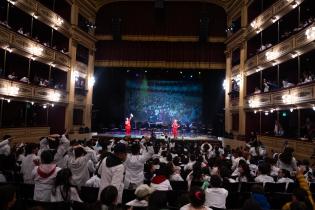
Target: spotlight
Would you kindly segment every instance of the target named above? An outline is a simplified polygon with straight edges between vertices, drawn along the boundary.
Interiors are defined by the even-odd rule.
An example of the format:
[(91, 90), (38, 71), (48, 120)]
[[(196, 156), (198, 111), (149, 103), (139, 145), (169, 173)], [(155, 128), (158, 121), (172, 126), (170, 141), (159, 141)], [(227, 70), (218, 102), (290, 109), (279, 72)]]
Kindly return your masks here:
[(180, 74), (183, 74), (182, 70), (181, 72), (180, 70)]
[(190, 78), (193, 78), (193, 75), (191, 75)]

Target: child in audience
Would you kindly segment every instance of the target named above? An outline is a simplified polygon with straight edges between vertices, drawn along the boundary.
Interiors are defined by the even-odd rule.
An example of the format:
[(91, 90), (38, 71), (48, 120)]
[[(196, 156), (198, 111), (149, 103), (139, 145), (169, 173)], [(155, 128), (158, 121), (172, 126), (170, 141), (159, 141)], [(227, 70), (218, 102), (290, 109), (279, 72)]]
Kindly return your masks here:
[(72, 201), (82, 202), (80, 198), (76, 188), (75, 187), (71, 187), (71, 182), (72, 174), (70, 169), (66, 168), (61, 170), (57, 173), (56, 179), (54, 187), (52, 191), (51, 198), (51, 202)]
[(198, 188), (193, 188), (190, 192), (190, 196), (189, 194), (190, 199), (190, 203), (181, 207), (180, 210), (193, 210), (191, 209), (198, 210), (212, 210), (212, 209), (204, 205), (205, 201), (205, 195), (204, 191)]
[(226, 199), (228, 195), (228, 191), (226, 189), (222, 188), (222, 184), (221, 177), (217, 176), (211, 176), (210, 183), (210, 188), (205, 189), (205, 197), (206, 197), (205, 201), (205, 205), (212, 208), (226, 209)]
[(259, 175), (255, 178), (255, 182), (263, 183), (265, 184), (267, 182), (274, 183), (274, 179), (270, 176), (269, 176), (271, 168), (269, 163), (264, 163), (259, 165), (258, 170)]
[(146, 207), (148, 206), (148, 202), (150, 194), (153, 192), (153, 189), (149, 187), (149, 186), (145, 184), (140, 184), (135, 191), (136, 199), (133, 200), (127, 203), (126, 202), (126, 207), (127, 206), (131, 207), (128, 209), (131, 210), (135, 208), (133, 207)]
[(153, 177), (151, 181), (151, 187), (156, 190), (163, 191), (173, 190), (170, 184), (169, 177), (170, 173), (169, 169), (166, 164), (162, 163), (161, 162), (160, 167), (157, 171), (156, 176)]
[(61, 170), (53, 161), (53, 156), (52, 151), (48, 150), (46, 150), (41, 153), (41, 163), (40, 165), (35, 167), (32, 173), (35, 185), (34, 192), (34, 200), (46, 202), (49, 202), (51, 198), (51, 194), (55, 181), (58, 171)]
[(117, 188), (111, 185), (109, 185), (103, 189), (100, 194), (100, 201), (102, 205), (102, 206), (101, 210), (115, 210), (116, 208), (118, 196), (118, 192)]

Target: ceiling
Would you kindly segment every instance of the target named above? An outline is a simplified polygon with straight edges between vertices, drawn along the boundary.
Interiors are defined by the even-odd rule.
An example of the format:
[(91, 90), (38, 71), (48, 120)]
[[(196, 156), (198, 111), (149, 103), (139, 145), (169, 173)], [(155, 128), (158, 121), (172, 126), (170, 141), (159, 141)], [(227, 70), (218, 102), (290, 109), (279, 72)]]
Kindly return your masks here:
[[(181, 2), (185, 1), (192, 2), (206, 2), (215, 4), (220, 6), (224, 8), (226, 11), (231, 9), (232, 6), (237, 4), (241, 0), (167, 0), (170, 1), (176, 1)], [(155, 1), (153, 0), (89, 0), (90, 2), (91, 3), (92, 3), (96, 10), (99, 10), (103, 5), (115, 2), (124, 1)]]

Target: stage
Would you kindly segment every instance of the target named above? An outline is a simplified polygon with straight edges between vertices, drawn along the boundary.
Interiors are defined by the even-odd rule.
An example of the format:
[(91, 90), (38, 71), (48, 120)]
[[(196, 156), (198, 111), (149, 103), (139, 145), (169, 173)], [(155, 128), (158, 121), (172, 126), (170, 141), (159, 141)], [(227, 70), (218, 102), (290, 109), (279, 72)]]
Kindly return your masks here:
[[(179, 133), (178, 137), (174, 140), (181, 141), (208, 141), (217, 142), (222, 141), (222, 138), (205, 134), (200, 134), (188, 132), (184, 133)], [(109, 132), (99, 133), (98, 134), (93, 136), (93, 137), (103, 139), (113, 139), (113, 138), (117, 139), (121, 139), (125, 137), (125, 132), (123, 131), (107, 131)], [(132, 131), (131, 134), (130, 138), (134, 140), (135, 139), (140, 139), (144, 136), (148, 136), (148, 137), (152, 136), (150, 131), (146, 131), (136, 130), (137, 131)], [(163, 141), (169, 139), (173, 139), (173, 136), (169, 133), (158, 132), (154, 132), (155, 138), (156, 140), (160, 140)]]

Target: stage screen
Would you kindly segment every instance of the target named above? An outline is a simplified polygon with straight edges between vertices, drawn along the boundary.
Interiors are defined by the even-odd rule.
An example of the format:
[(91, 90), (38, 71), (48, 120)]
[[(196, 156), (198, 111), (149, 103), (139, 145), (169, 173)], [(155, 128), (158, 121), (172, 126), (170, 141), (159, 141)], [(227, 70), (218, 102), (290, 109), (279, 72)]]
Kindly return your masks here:
[(131, 112), (134, 116), (134, 121), (139, 122), (162, 123), (166, 124), (171, 123), (173, 119), (177, 119), (182, 124), (202, 121), (201, 117), (202, 115), (202, 85), (195, 81), (178, 81), (156, 80), (145, 80), (147, 79), (138, 80), (126, 79), (125, 104), (125, 116), (128, 117)]

